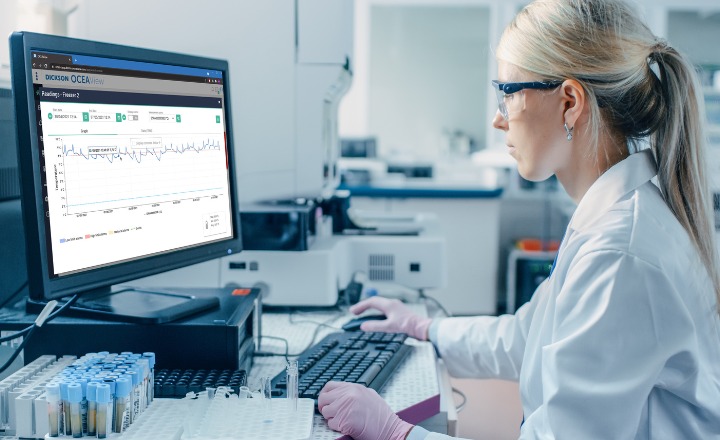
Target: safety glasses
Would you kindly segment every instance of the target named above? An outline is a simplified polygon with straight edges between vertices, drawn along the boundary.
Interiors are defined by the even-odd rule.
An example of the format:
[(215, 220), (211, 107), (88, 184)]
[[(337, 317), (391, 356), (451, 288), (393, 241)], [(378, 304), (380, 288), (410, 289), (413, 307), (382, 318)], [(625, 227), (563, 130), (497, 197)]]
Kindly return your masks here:
[(560, 80), (550, 81), (522, 82), (512, 82), (502, 83), (497, 80), (492, 80), (492, 86), (496, 93), (498, 104), (498, 109), (506, 121), (509, 117), (507, 103), (512, 97), (513, 94), (524, 89), (530, 89), (549, 90), (560, 86), (564, 82)]

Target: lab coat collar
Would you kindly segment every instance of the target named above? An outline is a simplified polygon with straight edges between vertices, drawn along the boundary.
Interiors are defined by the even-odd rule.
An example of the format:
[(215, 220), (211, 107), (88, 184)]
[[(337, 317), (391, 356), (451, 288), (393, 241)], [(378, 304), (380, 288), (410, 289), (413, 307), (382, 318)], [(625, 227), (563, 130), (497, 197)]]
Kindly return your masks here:
[(593, 220), (597, 218), (599, 213), (604, 212), (625, 195), (634, 190), (653, 178), (657, 173), (657, 166), (653, 155), (650, 149), (645, 149), (631, 155), (609, 169), (596, 180), (581, 200), (570, 222), (569, 227), (574, 230), (580, 230), (590, 225)]

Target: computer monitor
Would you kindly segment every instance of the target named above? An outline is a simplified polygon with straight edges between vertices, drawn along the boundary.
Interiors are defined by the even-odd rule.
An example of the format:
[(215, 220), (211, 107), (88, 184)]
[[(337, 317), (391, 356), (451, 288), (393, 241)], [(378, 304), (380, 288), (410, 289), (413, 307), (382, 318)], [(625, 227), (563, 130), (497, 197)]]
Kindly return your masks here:
[(18, 157), (29, 277), (30, 305), (80, 293), (75, 311), (109, 319), (164, 323), (217, 305), (217, 299), (200, 298), (167, 290), (143, 291), (117, 287), (118, 283), (241, 251), (239, 212), (237, 208), (227, 61), (19, 31), (10, 36), (11, 67), (17, 123)]

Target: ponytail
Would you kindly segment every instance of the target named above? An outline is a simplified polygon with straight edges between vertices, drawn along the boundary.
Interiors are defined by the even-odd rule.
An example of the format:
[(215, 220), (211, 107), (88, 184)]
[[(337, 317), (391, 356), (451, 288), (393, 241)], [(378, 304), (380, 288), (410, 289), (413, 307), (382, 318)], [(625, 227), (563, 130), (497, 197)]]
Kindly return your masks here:
[(665, 115), (650, 136), (651, 146), (658, 165), (658, 183), (668, 205), (682, 225), (688, 232), (714, 284), (716, 297), (720, 308), (720, 279), (717, 268), (717, 252), (712, 212), (712, 199), (707, 180), (705, 164), (705, 142), (703, 122), (704, 110), (700, 84), (696, 76), (694, 68), (674, 49), (663, 43), (658, 43), (651, 50), (650, 60), (657, 65), (659, 79), (656, 86), (659, 90), (663, 107), (660, 114)]

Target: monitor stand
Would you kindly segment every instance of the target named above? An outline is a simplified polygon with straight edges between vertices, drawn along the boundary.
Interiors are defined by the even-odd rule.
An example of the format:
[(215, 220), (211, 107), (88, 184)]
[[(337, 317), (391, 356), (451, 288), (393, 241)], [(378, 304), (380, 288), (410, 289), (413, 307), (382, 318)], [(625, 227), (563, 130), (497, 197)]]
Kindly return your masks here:
[[(181, 293), (171, 290), (124, 287), (117, 290), (106, 288), (99, 289), (81, 294), (78, 300), (62, 314), (68, 316), (143, 324), (160, 324), (181, 319), (188, 316), (205, 311), (218, 308), (220, 303), (218, 297), (199, 297), (186, 292)], [(35, 300), (28, 298), (26, 305), (26, 310), (31, 313), (39, 313), (48, 302)]]

